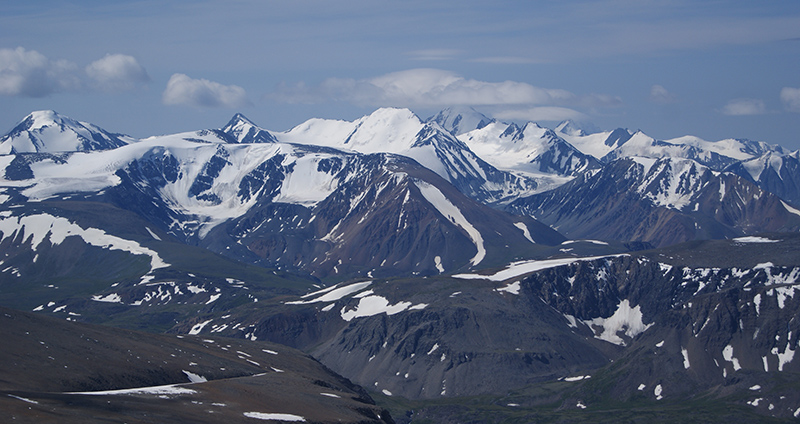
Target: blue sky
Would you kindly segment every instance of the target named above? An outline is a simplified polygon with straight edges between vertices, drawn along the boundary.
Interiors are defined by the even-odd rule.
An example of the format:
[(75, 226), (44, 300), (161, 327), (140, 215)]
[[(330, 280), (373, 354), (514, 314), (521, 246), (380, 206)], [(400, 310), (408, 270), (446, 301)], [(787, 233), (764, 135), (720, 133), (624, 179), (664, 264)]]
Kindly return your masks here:
[(642, 130), (655, 138), (666, 139), (689, 134), (712, 140), (734, 137), (755, 139), (800, 150), (800, 1), (667, 0), (488, 1), (302, 0), (161, 1), (42, 0), (34, 2), (3, 2), (0, 6), (0, 132), (7, 131), (32, 110), (52, 109), (74, 118), (138, 137), (223, 126), (234, 113), (241, 112), (264, 128), (281, 131), (314, 117), (352, 120), (382, 106), (408, 107), (424, 118), (449, 105), (467, 105), (502, 120), (534, 121), (550, 127), (565, 118), (594, 124), (599, 129), (622, 127)]

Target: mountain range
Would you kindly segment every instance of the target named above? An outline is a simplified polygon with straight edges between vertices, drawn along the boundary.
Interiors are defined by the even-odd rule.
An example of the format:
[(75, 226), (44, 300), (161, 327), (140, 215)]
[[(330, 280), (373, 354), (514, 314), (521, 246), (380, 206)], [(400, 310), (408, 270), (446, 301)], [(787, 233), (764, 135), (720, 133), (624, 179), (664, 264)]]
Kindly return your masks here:
[[(517, 419), (604, 421), (608, 408), (637, 406), (644, 412), (682, 420), (690, 407), (711, 421), (724, 421), (735, 415), (792, 420), (800, 415), (793, 356), (798, 346), (796, 287), (800, 287), (800, 154), (768, 143), (734, 139), (711, 142), (689, 136), (663, 141), (630, 130), (588, 131), (569, 121), (549, 130), (534, 123), (503, 123), (468, 108), (448, 108), (425, 120), (406, 109), (385, 108), (353, 121), (312, 119), (284, 132), (265, 130), (238, 113), (222, 128), (135, 139), (48, 111), (33, 112), (0, 140), (0, 305), (66, 319), (169, 334), (226, 336), (243, 343), (269, 341), (305, 351), (329, 368), (363, 387), (399, 422), (462, 422), (485, 414)], [(471, 409), (464, 405), (474, 396), (484, 397)]]

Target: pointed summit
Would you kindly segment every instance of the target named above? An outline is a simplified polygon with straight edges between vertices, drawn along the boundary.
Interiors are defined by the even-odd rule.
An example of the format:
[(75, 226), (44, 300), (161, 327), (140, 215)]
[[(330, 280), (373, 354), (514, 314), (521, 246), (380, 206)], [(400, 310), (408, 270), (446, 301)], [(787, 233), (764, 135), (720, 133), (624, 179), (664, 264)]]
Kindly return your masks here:
[(445, 129), (455, 135), (459, 135), (473, 130), (482, 128), (496, 120), (490, 118), (470, 107), (449, 107), (444, 109), (432, 117), (427, 120), (427, 122), (433, 122), (437, 123)]
[(259, 127), (241, 113), (236, 113), (227, 124), (223, 127), (221, 131), (232, 137), (237, 142), (241, 144), (268, 143), (274, 143), (278, 140), (268, 131)]
[(134, 142), (133, 138), (124, 135), (110, 133), (94, 125), (84, 122), (80, 122), (59, 114), (52, 110), (33, 111), (8, 133), (0, 139), (0, 154), (10, 154), (34, 152), (44, 152), (48, 153), (101, 150), (113, 149)]

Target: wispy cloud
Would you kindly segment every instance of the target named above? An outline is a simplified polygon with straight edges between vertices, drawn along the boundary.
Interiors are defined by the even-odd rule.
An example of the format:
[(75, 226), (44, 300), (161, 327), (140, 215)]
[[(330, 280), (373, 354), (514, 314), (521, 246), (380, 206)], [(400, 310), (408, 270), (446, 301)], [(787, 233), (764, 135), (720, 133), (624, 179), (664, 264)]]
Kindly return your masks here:
[(788, 111), (800, 113), (800, 88), (785, 87), (781, 90), (780, 97), (785, 107)]
[(721, 112), (726, 115), (733, 116), (758, 115), (766, 114), (767, 110), (764, 101), (759, 99), (742, 98), (740, 99), (735, 99), (730, 101), (722, 108)]
[(417, 50), (406, 53), (410, 60), (425, 61), (437, 61), (450, 60), (454, 59), (462, 53), (462, 50), (452, 49), (425, 49), (421, 50)]
[(656, 84), (652, 86), (650, 91), (649, 100), (654, 103), (663, 104), (667, 104), (672, 103), (676, 101), (676, 97), (664, 87)]
[(504, 110), (493, 114), (494, 117), (502, 120), (521, 121), (553, 121), (576, 120), (581, 120), (586, 119), (586, 115), (573, 109), (562, 107), (548, 107), (538, 107), (515, 109)]
[(184, 74), (176, 73), (171, 76), (163, 93), (162, 98), (163, 103), (167, 105), (183, 105), (201, 108), (214, 107), (236, 108), (246, 106), (250, 104), (244, 89), (235, 85), (225, 85), (204, 79), (194, 79)]
[(102, 58), (93, 62), (85, 68), (85, 72), (93, 82), (95, 86), (104, 91), (114, 92), (128, 90), (134, 88), (135, 86), (149, 82), (150, 78), (145, 70), (134, 57), (121, 54), (109, 54)]

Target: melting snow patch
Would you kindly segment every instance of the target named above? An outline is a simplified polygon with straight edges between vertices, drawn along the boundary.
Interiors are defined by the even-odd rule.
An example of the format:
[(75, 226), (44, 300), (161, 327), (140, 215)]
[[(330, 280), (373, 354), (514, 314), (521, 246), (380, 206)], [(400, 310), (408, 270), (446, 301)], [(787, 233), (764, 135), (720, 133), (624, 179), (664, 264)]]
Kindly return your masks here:
[(201, 383), (209, 381), (204, 377), (194, 373), (185, 370), (181, 370), (187, 377), (191, 383)]
[(309, 300), (286, 302), (286, 304), (298, 305), (315, 303), (320, 302), (334, 302), (346, 296), (359, 291), (367, 287), (373, 283), (370, 281), (364, 282), (356, 283), (338, 288), (335, 286), (304, 295), (302, 298), (306, 299), (319, 296)]
[(733, 348), (731, 345), (727, 345), (722, 352), (723, 357), (727, 362), (731, 362), (735, 371), (737, 371), (741, 369), (738, 359), (733, 356)]
[(763, 398), (758, 398), (751, 401), (749, 401), (746, 403), (754, 407), (757, 407), (761, 400), (762, 402)]
[(122, 303), (122, 300), (119, 294), (115, 293), (113, 293), (105, 296), (97, 295), (92, 296), (91, 300), (99, 302), (116, 303)]
[(789, 343), (788, 341), (785, 349), (784, 353), (780, 353), (777, 347), (772, 348), (771, 353), (777, 356), (779, 361), (778, 368), (779, 371), (783, 371), (784, 364), (790, 363), (793, 359), (795, 351), (789, 348)]
[(528, 228), (525, 224), (521, 222), (516, 222), (518, 223), (513, 224), (522, 231), (525, 238), (530, 241), (530, 242), (535, 244), (535, 242), (532, 238), (530, 232)]
[(460, 227), (466, 232), (477, 248), (477, 253), (470, 261), (474, 267), (484, 259), (486, 252), (483, 239), (481, 233), (466, 219), (458, 208), (450, 202), (447, 198), (439, 189), (432, 185), (422, 181), (414, 181), (424, 198), (439, 211), (444, 216)]
[(745, 237), (740, 237), (732, 239), (734, 242), (743, 243), (775, 243), (781, 240), (773, 240), (768, 238), (762, 237), (750, 236)]
[(340, 313), (341, 317), (346, 321), (350, 321), (355, 318), (372, 316), (384, 313), (388, 315), (393, 315), (411, 309), (423, 309), (428, 304), (419, 304), (412, 306), (411, 302), (399, 302), (391, 306), (388, 300), (381, 296), (371, 295), (360, 299), (358, 304), (355, 309), (347, 311), (345, 306)]
[(340, 396), (332, 393), (327, 393), (323, 392), (319, 395), (335, 398), (341, 398)]
[(642, 383), (642, 384), (639, 385), (637, 389), (639, 391), (643, 391), (646, 387), (646, 385)]
[(655, 387), (654, 392), (655, 397), (656, 395), (656, 400), (660, 400), (664, 397), (662, 395), (663, 389), (660, 383)]
[(749, 388), (749, 390), (754, 391), (760, 390), (761, 388), (761, 386), (759, 385), (754, 385)]
[(38, 402), (33, 400), (18, 396), (12, 395), (13, 394), (8, 394), (8, 396), (25, 402), (33, 404), (38, 404)]
[(213, 321), (214, 320), (208, 320), (206, 321), (201, 323), (195, 324), (189, 332), (190, 335), (195, 335), (199, 334), (206, 325)]
[(578, 403), (577, 401), (576, 407), (582, 409), (586, 409), (586, 407), (583, 403), (579, 401)]
[(162, 386), (157, 386), (127, 389), (86, 392), (67, 392), (64, 394), (85, 395), (134, 395), (139, 394), (162, 395), (174, 395), (195, 394), (197, 391), (175, 385), (164, 385)]
[(91, 228), (83, 228), (71, 222), (65, 218), (53, 216), (48, 214), (40, 214), (20, 217), (10, 217), (0, 220), (0, 230), (3, 234), (1, 241), (13, 234), (24, 234), (23, 240), (30, 239), (33, 251), (37, 250), (46, 237), (52, 245), (60, 245), (68, 236), (77, 236), (83, 239), (85, 243), (106, 249), (126, 251), (135, 255), (146, 255), (151, 257), (151, 270), (170, 266), (162, 260), (157, 252), (144, 247), (136, 242), (110, 235), (99, 229)]
[(583, 322), (590, 326), (599, 326), (604, 329), (599, 335), (595, 334), (595, 338), (607, 341), (618, 345), (625, 346), (625, 342), (617, 333), (625, 329), (625, 335), (632, 338), (648, 329), (654, 323), (648, 324), (643, 324), (643, 315), (639, 305), (631, 308), (629, 300), (625, 299), (620, 302), (616, 311), (611, 317), (605, 318), (597, 318)]
[(563, 379), (564, 381), (571, 382), (580, 381), (585, 379), (589, 379), (592, 377), (589, 375), (584, 375), (586, 376), (581, 376), (567, 377)]
[[(581, 261), (590, 261), (608, 257), (610, 256), (597, 256), (595, 257), (571, 258), (566, 258), (542, 260), (522, 261), (512, 263), (505, 269), (491, 275), (471, 274), (459, 274), (453, 275), (453, 277), (463, 279), (486, 279), (492, 281), (503, 281), (529, 273), (545, 269), (553, 268)], [(626, 256), (624, 255), (616, 255), (613, 257), (620, 256)]]
[(384, 389), (383, 388), (382, 393), (387, 396), (392, 396), (392, 392), (386, 389)]
[(520, 295), (519, 294), (521, 286), (519, 281), (517, 281), (513, 283), (509, 283), (507, 286), (500, 288), (495, 289), (495, 291), (500, 292), (505, 292), (516, 295)]
[(443, 265), (442, 266), (441, 256), (436, 255), (434, 259), (435, 266), (439, 273), (443, 273), (445, 271)]
[(685, 369), (689, 369), (690, 367), (690, 363), (689, 359), (688, 350), (682, 347), (681, 350), (681, 352), (683, 356), (683, 362)]
[(243, 415), (249, 418), (264, 420), (284, 421), (291, 422), (306, 422), (304, 417), (292, 414), (276, 413), (249, 412), (248, 412), (245, 412)]

